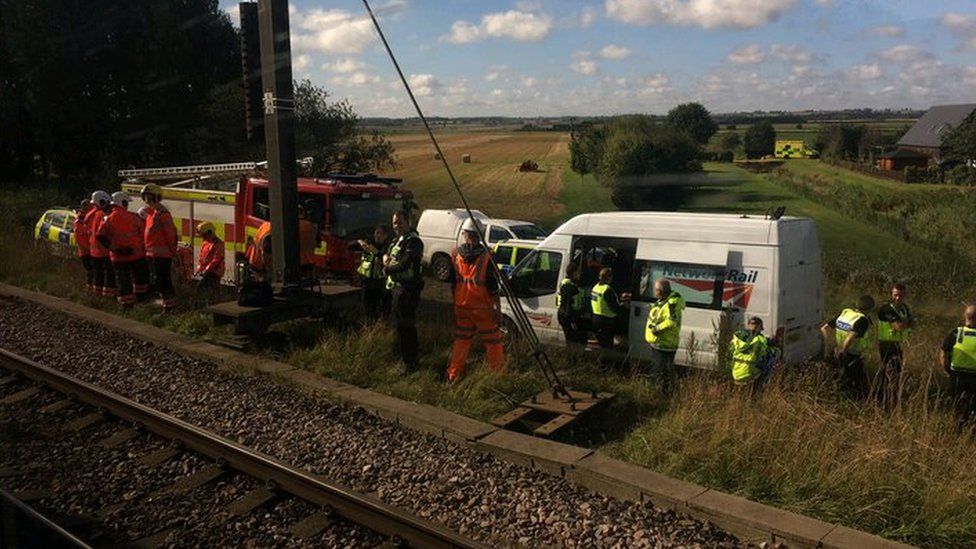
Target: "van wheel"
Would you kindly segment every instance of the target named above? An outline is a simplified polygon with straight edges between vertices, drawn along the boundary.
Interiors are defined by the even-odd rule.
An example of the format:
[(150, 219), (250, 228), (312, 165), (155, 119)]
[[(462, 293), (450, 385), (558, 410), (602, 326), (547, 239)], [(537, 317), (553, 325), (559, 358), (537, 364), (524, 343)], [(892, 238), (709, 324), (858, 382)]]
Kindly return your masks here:
[(450, 258), (442, 253), (434, 257), (431, 262), (431, 269), (433, 274), (436, 279), (442, 282), (447, 282), (452, 278), (453, 270)]

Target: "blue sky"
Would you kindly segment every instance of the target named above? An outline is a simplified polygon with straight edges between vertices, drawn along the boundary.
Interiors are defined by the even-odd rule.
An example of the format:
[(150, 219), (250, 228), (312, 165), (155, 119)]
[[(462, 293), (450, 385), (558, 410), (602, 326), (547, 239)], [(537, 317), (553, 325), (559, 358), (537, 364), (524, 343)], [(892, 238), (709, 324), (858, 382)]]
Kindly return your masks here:
[[(919, 1), (915, 0), (532, 0), (508, 2), (473, 0), (373, 0), (372, 5), (427, 115), (448, 116), (602, 115), (639, 112), (662, 113), (680, 102), (699, 101), (714, 112), (854, 108), (922, 108), (941, 103), (976, 102), (976, 0)], [(326, 87), (335, 97), (348, 99), (363, 116), (412, 116), (407, 97), (358, 0), (295, 0), (290, 7), (295, 75)], [(236, 23), (236, 3), (223, 3), (232, 18)]]

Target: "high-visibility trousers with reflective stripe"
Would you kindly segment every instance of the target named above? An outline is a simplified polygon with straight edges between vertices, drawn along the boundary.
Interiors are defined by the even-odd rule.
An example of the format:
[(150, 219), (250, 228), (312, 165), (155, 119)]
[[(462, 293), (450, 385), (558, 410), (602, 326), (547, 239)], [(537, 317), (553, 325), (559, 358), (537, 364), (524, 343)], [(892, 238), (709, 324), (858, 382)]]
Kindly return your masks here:
[(493, 371), (500, 373), (505, 372), (505, 360), (502, 334), (499, 328), (495, 311), (490, 308), (467, 308), (455, 307), (455, 334), (450, 363), (447, 374), (447, 378), (452, 381), (460, 377), (464, 372), (466, 360), (475, 336), (479, 336), (486, 349), (488, 364)]

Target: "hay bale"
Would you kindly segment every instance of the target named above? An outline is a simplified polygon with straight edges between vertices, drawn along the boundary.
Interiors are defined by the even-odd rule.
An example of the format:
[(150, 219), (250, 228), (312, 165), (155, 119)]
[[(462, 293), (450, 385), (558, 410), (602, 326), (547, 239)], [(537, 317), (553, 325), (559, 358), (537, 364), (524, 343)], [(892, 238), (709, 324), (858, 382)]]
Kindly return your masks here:
[(471, 163), (471, 155), (469, 154), (463, 154), (461, 159), (462, 161), (462, 163)]

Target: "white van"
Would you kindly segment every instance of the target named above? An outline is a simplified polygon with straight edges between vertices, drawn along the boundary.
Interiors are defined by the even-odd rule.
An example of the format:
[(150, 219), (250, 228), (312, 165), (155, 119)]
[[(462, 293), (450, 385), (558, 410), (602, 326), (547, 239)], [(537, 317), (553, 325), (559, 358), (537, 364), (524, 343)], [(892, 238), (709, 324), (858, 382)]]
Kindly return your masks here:
[[(593, 287), (600, 267), (611, 266), (614, 272), (613, 285), (618, 294), (633, 293), (627, 320), (622, 319), (620, 333), (628, 335), (626, 350), (631, 358), (647, 359), (650, 349), (644, 338), (646, 319), (653, 300), (653, 281), (665, 277), (687, 302), (683, 317), (680, 348), (675, 361), (680, 364), (704, 368), (718, 368), (718, 343), (723, 311), (729, 311), (733, 329), (741, 326), (747, 317), (758, 316), (764, 320), (767, 336), (778, 336), (784, 351), (784, 360), (795, 363), (820, 352), (821, 345), (818, 327), (823, 318), (820, 247), (813, 220), (788, 216), (773, 220), (760, 216), (648, 212), (615, 212), (578, 215), (559, 227), (513, 270), (509, 279), (540, 340), (565, 341), (557, 319), (556, 294), (570, 261), (583, 264), (582, 288)], [(511, 310), (503, 300), (503, 313), (511, 323)]]
[[(437, 279), (443, 281), (451, 280), (452, 272), (450, 254), (458, 244), (462, 226), (468, 215), (464, 209), (441, 210), (427, 209), (422, 214), (417, 224), (417, 230), (424, 245), (423, 263), (431, 268), (432, 272)], [(547, 234), (532, 222), (504, 219), (492, 219), (479, 210), (472, 210), (473, 214), (483, 225), (489, 246), (505, 240), (516, 239), (536, 239), (541, 240)]]

